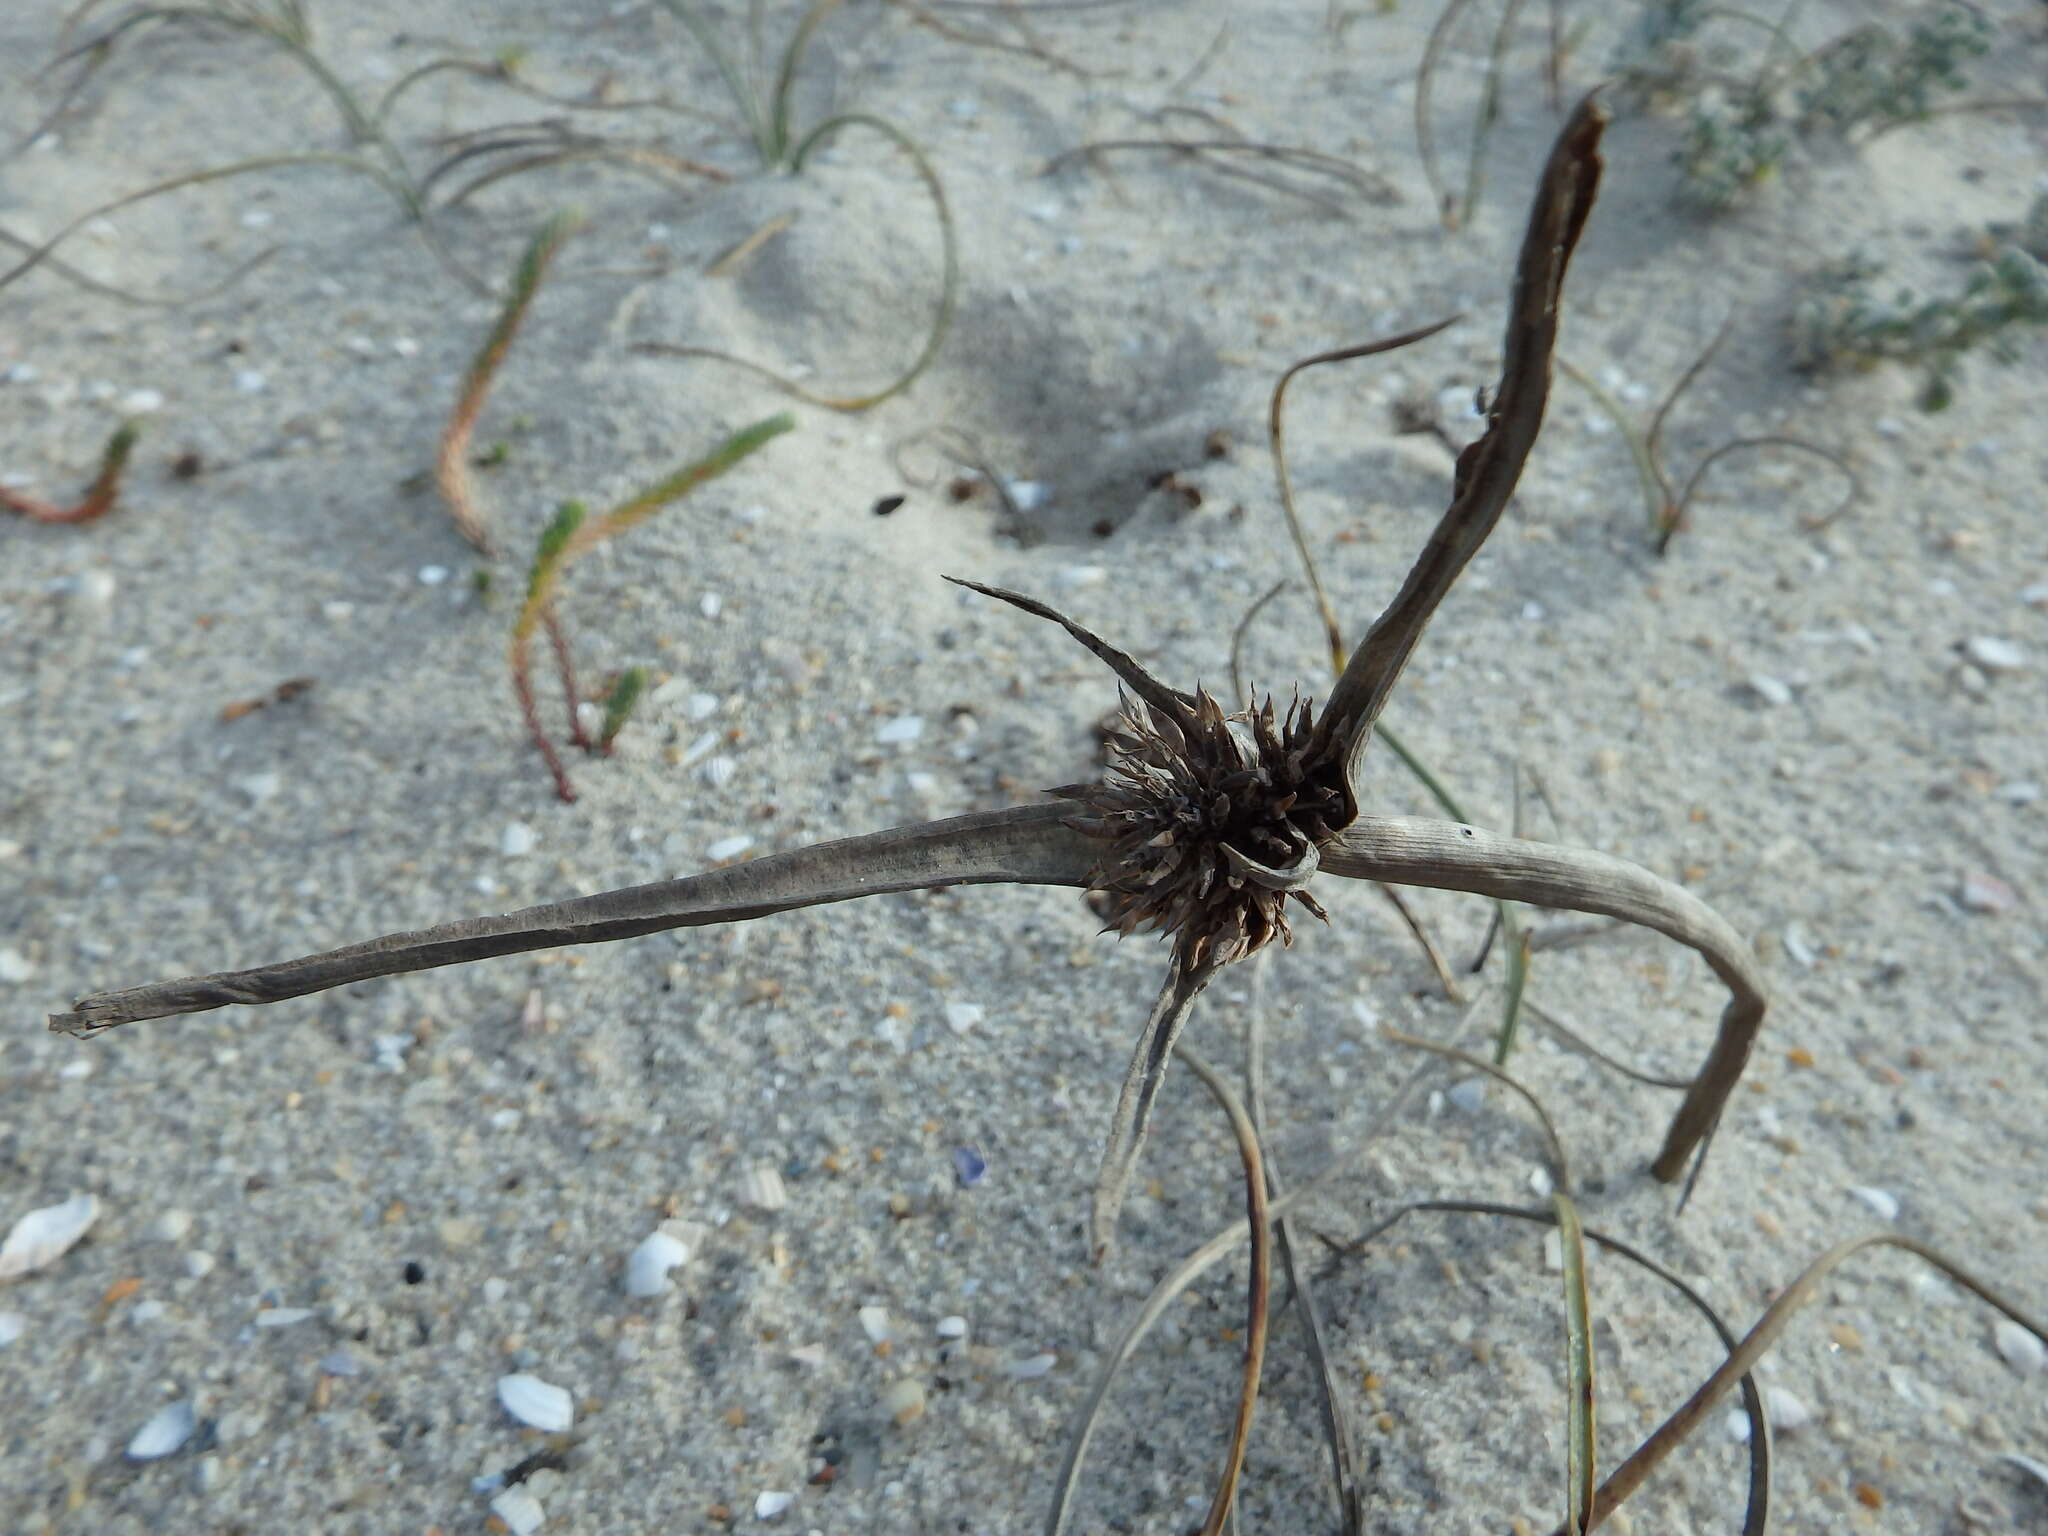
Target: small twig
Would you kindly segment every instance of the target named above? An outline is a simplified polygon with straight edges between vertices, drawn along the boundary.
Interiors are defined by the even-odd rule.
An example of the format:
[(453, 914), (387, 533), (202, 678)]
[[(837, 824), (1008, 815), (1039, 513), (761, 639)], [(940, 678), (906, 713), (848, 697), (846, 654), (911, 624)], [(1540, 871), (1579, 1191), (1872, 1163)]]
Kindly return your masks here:
[(129, 421), (121, 424), (110, 437), (102, 452), (99, 470), (80, 500), (68, 507), (0, 484), (0, 507), (41, 522), (55, 524), (88, 522), (97, 519), (112, 509), (117, 499), (121, 477), (139, 434), (139, 423)]

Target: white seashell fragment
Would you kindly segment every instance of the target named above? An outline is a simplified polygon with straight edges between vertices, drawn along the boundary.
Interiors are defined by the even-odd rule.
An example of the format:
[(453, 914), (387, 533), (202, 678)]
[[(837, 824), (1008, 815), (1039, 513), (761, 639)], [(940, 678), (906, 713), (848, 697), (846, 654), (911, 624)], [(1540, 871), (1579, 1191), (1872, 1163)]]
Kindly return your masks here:
[(190, 1439), (198, 1422), (191, 1401), (181, 1401), (167, 1406), (151, 1417), (130, 1440), (125, 1450), (126, 1457), (132, 1461), (140, 1462), (157, 1460), (175, 1453)]
[(529, 1373), (515, 1373), (500, 1378), (497, 1384), (498, 1399), (507, 1412), (519, 1422), (548, 1433), (564, 1433), (572, 1427), (574, 1416), (572, 1396), (566, 1389), (547, 1382)]
[(537, 1499), (524, 1486), (514, 1486), (503, 1491), (490, 1500), (489, 1508), (514, 1536), (530, 1536), (545, 1524), (545, 1512)]
[(722, 610), (722, 597), (717, 592), (706, 592), (700, 597), (699, 604), (700, 612), (707, 618), (717, 618)]
[(0, 1250), (0, 1282), (11, 1280), (48, 1266), (77, 1243), (98, 1218), (99, 1204), (92, 1194), (82, 1194), (59, 1204), (32, 1210), (15, 1222)]
[(1986, 672), (1997, 673), (2017, 672), (2025, 669), (2028, 663), (2025, 651), (2012, 641), (1997, 637), (1977, 636), (1966, 641), (1964, 649), (1970, 660)]
[(685, 714), (690, 721), (695, 722), (706, 719), (716, 712), (719, 706), (719, 699), (714, 695), (703, 692), (694, 692), (689, 695), (685, 705)]
[(969, 1331), (969, 1323), (963, 1315), (950, 1315), (939, 1319), (935, 1331), (939, 1337), (950, 1339), (966, 1338)]
[(532, 852), (538, 843), (537, 833), (530, 825), (520, 820), (507, 823), (501, 834), (500, 849), (502, 856), (509, 858), (522, 857)]
[(314, 1309), (298, 1307), (275, 1307), (259, 1309), (254, 1316), (255, 1325), (260, 1328), (277, 1328), (289, 1326), (305, 1321), (315, 1316)]
[(944, 1011), (947, 1024), (957, 1034), (965, 1034), (985, 1019), (985, 1010), (981, 1005), (961, 1002), (947, 1003)]
[(876, 729), (875, 738), (878, 743), (884, 745), (902, 744), (914, 741), (921, 737), (924, 726), (923, 717), (912, 714), (904, 714), (889, 719)]
[(743, 1173), (740, 1198), (743, 1204), (765, 1212), (780, 1211), (788, 1206), (788, 1197), (785, 1183), (778, 1169), (770, 1163), (754, 1163)]
[(1869, 1186), (1850, 1186), (1848, 1192), (1869, 1207), (1880, 1219), (1888, 1222), (1895, 1220), (1899, 1213), (1900, 1203), (1896, 1195), (1885, 1189)]
[(1445, 1097), (1452, 1106), (1467, 1114), (1476, 1114), (1484, 1105), (1486, 1097), (1486, 1079), (1477, 1076), (1461, 1079), (1445, 1091)]
[(1775, 676), (1760, 672), (1752, 672), (1747, 679), (1748, 688), (1767, 704), (1776, 707), (1782, 707), (1791, 703), (1794, 695), (1791, 685)]
[(1999, 1353), (2012, 1368), (2023, 1375), (2035, 1374), (2048, 1369), (2048, 1346), (2022, 1325), (2010, 1319), (2002, 1318), (1994, 1326), (1994, 1342)]
[(1812, 1420), (1812, 1413), (1799, 1398), (1786, 1388), (1774, 1385), (1767, 1385), (1762, 1388), (1765, 1412), (1774, 1431), (1793, 1433), (1809, 1425)]
[(922, 1417), (926, 1409), (926, 1393), (921, 1383), (911, 1378), (902, 1378), (892, 1383), (884, 1392), (881, 1399), (882, 1412), (898, 1428), (904, 1427)]
[(887, 1308), (872, 1305), (861, 1307), (858, 1312), (858, 1320), (863, 1331), (871, 1343), (880, 1344), (889, 1341), (895, 1336)]
[(628, 1259), (624, 1279), (624, 1286), (628, 1294), (641, 1299), (662, 1295), (670, 1289), (667, 1273), (687, 1262), (690, 1252), (688, 1246), (668, 1232), (657, 1230), (642, 1240)]
[(131, 391), (121, 400), (121, 412), (126, 415), (146, 415), (161, 409), (165, 402), (164, 394), (154, 389), (142, 388)]
[(1050, 1374), (1057, 1364), (1058, 1357), (1055, 1353), (1049, 1351), (1008, 1362), (1001, 1367), (1002, 1372), (1013, 1379), (1022, 1380), (1038, 1379)]
[(774, 1520), (795, 1504), (795, 1494), (787, 1491), (776, 1490), (764, 1490), (757, 1494), (754, 1507), (755, 1518), (760, 1521)]
[(710, 845), (706, 850), (706, 856), (715, 863), (734, 859), (753, 845), (751, 836), (744, 834), (736, 834), (719, 840)]
[(18, 1312), (6, 1311), (0, 1313), (0, 1348), (5, 1348), (19, 1339), (26, 1331), (27, 1321), (24, 1315)]
[(0, 946), (0, 983), (19, 984), (28, 980), (34, 975), (35, 967), (17, 948)]
[(701, 772), (706, 782), (714, 788), (722, 788), (732, 780), (739, 766), (731, 756), (717, 755), (704, 764)]

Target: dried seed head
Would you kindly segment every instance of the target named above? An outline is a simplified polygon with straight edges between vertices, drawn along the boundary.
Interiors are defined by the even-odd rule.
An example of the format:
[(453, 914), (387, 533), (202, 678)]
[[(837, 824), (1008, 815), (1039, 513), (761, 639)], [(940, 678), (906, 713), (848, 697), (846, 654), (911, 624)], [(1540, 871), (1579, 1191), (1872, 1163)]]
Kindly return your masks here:
[(1313, 707), (1297, 698), (1278, 722), (1271, 702), (1229, 717), (1210, 694), (1198, 690), (1183, 716), (1124, 697), (1117, 727), (1109, 732), (1110, 769), (1102, 784), (1068, 786), (1052, 791), (1084, 807), (1068, 824), (1110, 844), (1092, 882), (1109, 902), (1107, 927), (1126, 934), (1143, 927), (1173, 933), (1189, 963), (1230, 963), (1277, 938), (1291, 943), (1286, 907), (1291, 898), (1321, 918), (1323, 910), (1304, 888), (1317, 867), (1319, 847), (1357, 814), (1344, 771), (1342, 747), (1316, 728)]

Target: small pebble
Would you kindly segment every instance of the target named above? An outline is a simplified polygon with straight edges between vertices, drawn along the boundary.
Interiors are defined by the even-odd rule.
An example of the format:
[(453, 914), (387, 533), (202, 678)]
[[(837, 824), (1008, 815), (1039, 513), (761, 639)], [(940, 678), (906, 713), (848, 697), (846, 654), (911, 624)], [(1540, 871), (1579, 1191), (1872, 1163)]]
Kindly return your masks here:
[(83, 1194), (58, 1204), (31, 1210), (14, 1223), (0, 1249), (0, 1282), (30, 1274), (51, 1264), (77, 1243), (97, 1220), (100, 1205), (94, 1195)]
[(623, 1285), (630, 1296), (649, 1298), (663, 1294), (670, 1289), (668, 1273), (686, 1263), (690, 1255), (689, 1247), (668, 1232), (657, 1230), (643, 1239), (628, 1259)]
[(2015, 1370), (2024, 1376), (2037, 1374), (2048, 1369), (2048, 1346), (2022, 1325), (2008, 1318), (2000, 1318), (1994, 1326), (1994, 1342), (1999, 1354)]
[(719, 706), (719, 699), (714, 695), (702, 692), (696, 692), (689, 695), (685, 707), (686, 717), (693, 722), (702, 721), (716, 712)]
[(902, 744), (917, 740), (922, 735), (924, 724), (922, 717), (914, 714), (906, 714), (891, 718), (876, 729), (875, 738), (878, 743), (884, 745)]
[(2025, 669), (2029, 663), (2026, 653), (2015, 643), (1999, 637), (1978, 636), (1965, 641), (1964, 651), (1970, 660), (1986, 672), (1994, 674), (2017, 672)]
[(189, 1233), (195, 1219), (190, 1211), (179, 1208), (170, 1208), (161, 1212), (151, 1226), (150, 1235), (154, 1240), (171, 1243), (180, 1243)]
[(212, 1272), (217, 1262), (213, 1254), (205, 1250), (191, 1250), (184, 1255), (183, 1266), (187, 1275), (194, 1280), (203, 1279)]
[(788, 1196), (786, 1186), (779, 1170), (770, 1163), (755, 1163), (743, 1172), (740, 1197), (743, 1204), (765, 1212), (776, 1212), (788, 1207)]
[(514, 1536), (530, 1536), (545, 1524), (545, 1511), (532, 1493), (523, 1486), (514, 1486), (499, 1493), (490, 1500), (489, 1508)]
[(1791, 685), (1775, 676), (1760, 672), (1752, 672), (1747, 679), (1748, 688), (1772, 707), (1781, 707), (1791, 703), (1794, 696)]
[(538, 842), (537, 833), (530, 825), (521, 821), (514, 821), (507, 824), (500, 835), (500, 853), (507, 858), (522, 857), (532, 852)]
[(1486, 1081), (1479, 1077), (1469, 1077), (1460, 1080), (1444, 1092), (1447, 1101), (1462, 1112), (1469, 1114), (1477, 1114), (1484, 1105), (1486, 1096)]
[(757, 1494), (754, 1506), (755, 1518), (759, 1521), (768, 1521), (777, 1518), (794, 1504), (796, 1496), (790, 1492), (778, 1490), (764, 1490)]
[(860, 1308), (857, 1315), (861, 1328), (871, 1343), (879, 1344), (891, 1341), (895, 1337), (887, 1308), (870, 1305)]
[(1812, 1413), (1799, 1398), (1786, 1388), (1774, 1385), (1767, 1385), (1762, 1388), (1765, 1411), (1773, 1430), (1785, 1433), (1795, 1432), (1809, 1425), (1812, 1419)]
[(950, 1339), (966, 1338), (970, 1329), (966, 1317), (959, 1315), (949, 1315), (938, 1320), (935, 1330), (938, 1337)]
[(2034, 582), (2021, 589), (2019, 596), (2021, 601), (2029, 607), (2048, 608), (2048, 581)]
[(1008, 1362), (1001, 1367), (1002, 1372), (1013, 1379), (1022, 1380), (1038, 1379), (1050, 1374), (1057, 1364), (1057, 1354), (1048, 1351)]
[(424, 585), (437, 586), (446, 582), (451, 574), (450, 567), (437, 564), (430, 564), (420, 567), (417, 573), (417, 579)]
[(258, 1309), (254, 1317), (255, 1325), (260, 1328), (279, 1328), (293, 1325), (307, 1320), (315, 1316), (314, 1309), (299, 1307), (271, 1307)]
[(282, 788), (282, 776), (276, 772), (262, 772), (238, 777), (234, 784), (248, 799), (253, 806), (260, 806), (276, 796)]
[(411, 336), (399, 336), (392, 339), (391, 344), (392, 351), (398, 356), (408, 358), (418, 355), (420, 348), (419, 342)]
[(706, 850), (706, 855), (714, 864), (736, 858), (753, 845), (752, 837), (745, 834), (736, 834), (713, 843)]
[(524, 1424), (548, 1433), (565, 1433), (572, 1427), (574, 1418), (573, 1401), (569, 1391), (528, 1373), (522, 1372), (504, 1376), (497, 1382), (497, 1395), (500, 1403), (513, 1418)]
[(258, 369), (243, 369), (237, 371), (234, 377), (235, 388), (240, 392), (253, 394), (263, 392), (267, 386), (267, 375)]
[(8, 946), (0, 948), (0, 983), (17, 984), (28, 981), (34, 974), (36, 968), (18, 949)]
[(2043, 791), (2041, 784), (2030, 781), (2011, 781), (1999, 785), (1993, 790), (1994, 797), (2010, 805), (2022, 806), (2034, 803), (2042, 797)]
[(717, 592), (706, 592), (700, 597), (699, 604), (700, 612), (707, 618), (717, 618), (722, 610), (722, 597)]
[(959, 1147), (953, 1150), (952, 1157), (957, 1181), (962, 1188), (974, 1188), (986, 1179), (988, 1163), (975, 1148)]
[(5, 1348), (21, 1338), (26, 1331), (27, 1319), (22, 1313), (10, 1311), (0, 1312), (0, 1348)]
[(161, 409), (165, 402), (164, 394), (154, 389), (145, 388), (132, 391), (122, 399), (120, 408), (124, 415), (146, 415)]
[(1848, 1192), (1870, 1208), (1880, 1219), (1888, 1222), (1895, 1220), (1899, 1213), (1900, 1203), (1896, 1195), (1885, 1189), (1869, 1186), (1850, 1186)]
[(926, 1408), (926, 1393), (923, 1385), (914, 1379), (904, 1378), (893, 1382), (882, 1395), (881, 1406), (883, 1413), (897, 1428), (905, 1427), (924, 1415)]
[(1958, 894), (1961, 904), (1969, 911), (1986, 914), (1997, 914), (2005, 912), (2017, 905), (2018, 897), (2012, 887), (1996, 877), (1980, 871), (1970, 871), (1963, 876)]
[(197, 1426), (196, 1414), (191, 1401), (180, 1401), (164, 1408), (153, 1416), (139, 1429), (126, 1446), (125, 1455), (130, 1461), (143, 1462), (161, 1459), (175, 1453), (190, 1439)]
[(985, 1011), (981, 1005), (961, 1002), (952, 1002), (945, 1005), (944, 1014), (948, 1025), (955, 1033), (963, 1035), (984, 1021)]

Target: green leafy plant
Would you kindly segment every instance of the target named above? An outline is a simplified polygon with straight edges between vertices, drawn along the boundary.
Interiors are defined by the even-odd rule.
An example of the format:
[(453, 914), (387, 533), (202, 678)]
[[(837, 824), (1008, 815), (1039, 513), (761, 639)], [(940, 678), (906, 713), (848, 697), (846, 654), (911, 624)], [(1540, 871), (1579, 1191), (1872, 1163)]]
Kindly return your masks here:
[(581, 721), (579, 697), (568, 642), (557, 612), (556, 589), (569, 566), (584, 553), (636, 526), (707, 481), (723, 475), (775, 437), (794, 428), (795, 420), (786, 412), (743, 427), (705, 455), (661, 479), (593, 521), (580, 502), (566, 501), (541, 534), (530, 569), (524, 599), (513, 626), (509, 655), (514, 691), (529, 733), (546, 764), (562, 801), (573, 802), (575, 793), (559, 754), (541, 724), (531, 675), (531, 646), (536, 630), (547, 631), (567, 704), (569, 744), (607, 755), (638, 699), (646, 679), (642, 669), (630, 669), (609, 692), (599, 739), (592, 743)]
[(1959, 291), (1923, 299), (1906, 287), (1886, 299), (1875, 288), (1882, 268), (1853, 260), (1824, 271), (1794, 312), (1791, 329), (1795, 364), (1808, 372), (1843, 367), (1867, 368), (1888, 360), (1918, 363), (1926, 369), (1918, 401), (1926, 411), (1939, 411), (1951, 403), (1963, 358), (1981, 347), (2002, 362), (2014, 361), (2023, 330), (2048, 323), (2048, 266), (2018, 245), (2009, 245), (1971, 272)]

